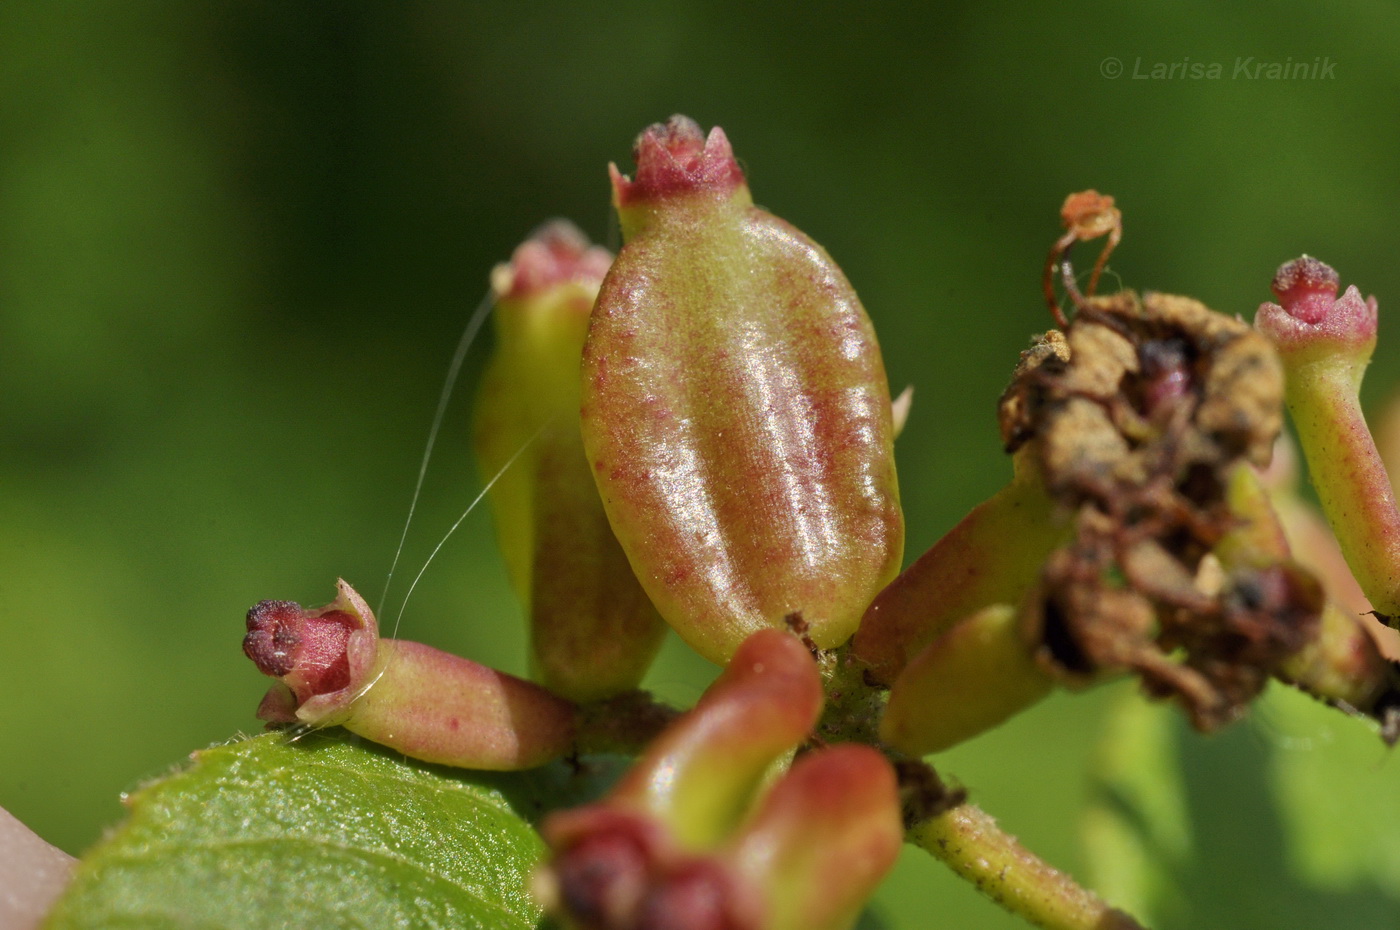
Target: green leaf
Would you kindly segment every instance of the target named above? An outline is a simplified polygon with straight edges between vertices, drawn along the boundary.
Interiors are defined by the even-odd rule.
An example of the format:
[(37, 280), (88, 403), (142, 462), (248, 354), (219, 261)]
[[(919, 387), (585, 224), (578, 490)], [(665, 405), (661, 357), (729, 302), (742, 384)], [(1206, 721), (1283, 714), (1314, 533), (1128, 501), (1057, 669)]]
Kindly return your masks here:
[(338, 731), (308, 734), (295, 742), (274, 733), (200, 751), (189, 768), (140, 789), (129, 798), (130, 818), (88, 854), (46, 926), (50, 929), (107, 927), (252, 928), (535, 928), (541, 913), (527, 892), (528, 875), (544, 849), (531, 824), (551, 807), (595, 796), (617, 768), (606, 760), (579, 773), (563, 764), (520, 774), (475, 773), (419, 764)]
[(1312, 930), (1317, 927), (1400, 927), (1400, 805), (1396, 761), (1367, 721), (1352, 719), (1291, 689), (1273, 685), (1246, 720), (1210, 737), (1191, 732), (1174, 709), (1126, 695), (1112, 718), (1101, 747), (1094, 797), (1085, 820), (1085, 836), (1094, 885), (1107, 899), (1159, 930), (1228, 926), (1234, 930)]

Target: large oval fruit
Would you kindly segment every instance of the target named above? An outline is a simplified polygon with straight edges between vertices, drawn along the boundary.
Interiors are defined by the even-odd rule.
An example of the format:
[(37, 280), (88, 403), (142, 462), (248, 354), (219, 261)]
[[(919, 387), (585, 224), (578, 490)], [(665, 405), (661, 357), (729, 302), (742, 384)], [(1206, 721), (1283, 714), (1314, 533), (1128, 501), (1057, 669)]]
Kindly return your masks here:
[(899, 569), (904, 533), (893, 460), (890, 397), (875, 334), (853, 288), (823, 249), (792, 226), (755, 206), (723, 132), (716, 127), (707, 139), (692, 121), (678, 117), (645, 130), (636, 144), (637, 178), (630, 181), (613, 170), (614, 198), (626, 242), (599, 292), (584, 353), (582, 418), (585, 445), (611, 523), (641, 582), (662, 615), (694, 649), (713, 661), (724, 663), (746, 636), (760, 628), (795, 623), (825, 649), (840, 644), (852, 634), (866, 605)]

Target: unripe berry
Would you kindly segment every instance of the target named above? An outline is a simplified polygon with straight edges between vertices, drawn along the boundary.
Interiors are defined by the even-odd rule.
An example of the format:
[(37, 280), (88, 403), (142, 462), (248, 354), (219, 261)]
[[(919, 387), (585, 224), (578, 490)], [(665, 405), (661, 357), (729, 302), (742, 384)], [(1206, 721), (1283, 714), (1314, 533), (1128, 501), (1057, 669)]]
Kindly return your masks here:
[(583, 436), (609, 518), (638, 576), (662, 615), (693, 649), (723, 664), (747, 635), (800, 613), (818, 647), (832, 648), (849, 638), (867, 604), (899, 569), (903, 535), (892, 447), (891, 405), (881, 357), (870, 322), (848, 281), (818, 244), (754, 204), (723, 132), (717, 128), (706, 138), (690, 119), (676, 117), (644, 131), (637, 141), (635, 181), (613, 172), (614, 197), (626, 243), (599, 291), (584, 357)]

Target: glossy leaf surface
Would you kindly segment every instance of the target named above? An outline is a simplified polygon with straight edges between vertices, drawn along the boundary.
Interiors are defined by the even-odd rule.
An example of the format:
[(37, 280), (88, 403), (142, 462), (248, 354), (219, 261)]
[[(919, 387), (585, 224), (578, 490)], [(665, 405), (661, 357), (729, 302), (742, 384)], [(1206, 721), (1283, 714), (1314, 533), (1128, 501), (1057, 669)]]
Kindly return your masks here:
[(130, 927), (161, 928), (374, 927), (535, 928), (540, 911), (527, 892), (528, 875), (543, 848), (530, 823), (543, 811), (543, 798), (562, 804), (593, 793), (590, 779), (571, 777), (563, 766), (504, 776), (460, 772), (403, 761), (396, 755), (330, 730), (290, 742), (281, 734), (271, 734), (198, 752), (191, 767), (140, 789), (129, 798), (130, 818), (84, 858), (72, 885), (46, 925), (50, 928)]

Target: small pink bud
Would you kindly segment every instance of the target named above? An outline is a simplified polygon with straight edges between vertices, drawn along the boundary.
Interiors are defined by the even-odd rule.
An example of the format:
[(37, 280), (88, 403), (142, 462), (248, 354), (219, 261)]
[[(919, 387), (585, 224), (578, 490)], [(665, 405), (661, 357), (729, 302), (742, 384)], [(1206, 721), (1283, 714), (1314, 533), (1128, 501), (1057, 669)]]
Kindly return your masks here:
[(644, 592), (610, 526), (583, 447), (579, 421), (581, 358), (594, 299), (613, 258), (606, 250), (590, 246), (583, 234), (567, 220), (555, 220), (540, 228), (492, 273), (496, 343), (477, 393), (474, 439), (483, 480), (488, 481), (499, 543), (513, 585), (528, 617), (531, 674), (554, 693), (582, 703), (606, 699), (637, 688), (662, 642), (666, 627)]
[(556, 219), (544, 224), (516, 249), (510, 262), (499, 265), (492, 272), (492, 288), (497, 298), (526, 299), (536, 298), (553, 288), (575, 282), (595, 290), (613, 261), (611, 253), (599, 246), (592, 246), (580, 230), (568, 220)]
[(1281, 266), (1271, 286), (1281, 303), (1261, 305), (1254, 326), (1276, 344), (1286, 377), (1286, 400), (1319, 501), (1355, 579), (1376, 611), (1388, 618), (1400, 617), (1400, 514), (1388, 476), (1360, 406), (1359, 389), (1376, 342), (1378, 307), (1374, 297), (1363, 300), (1356, 286), (1348, 287), (1340, 299), (1335, 297), (1339, 281), (1335, 270), (1307, 255)]
[(860, 910), (897, 859), (904, 837), (897, 780), (889, 762), (878, 750), (859, 744), (842, 744), (804, 754), (773, 787), (735, 841), (731, 857), (741, 874), (763, 891), (768, 905), (766, 927), (772, 930), (843, 930), (854, 922)]
[[(903, 841), (899, 794), (893, 768), (880, 752), (867, 746), (845, 744), (804, 754), (765, 794), (759, 784), (750, 784), (744, 798), (745, 819), (699, 844), (675, 833), (670, 822), (635, 807), (626, 790), (617, 791), (599, 803), (550, 815), (541, 828), (553, 855), (547, 867), (535, 875), (534, 890), (547, 909), (578, 930), (846, 930), (895, 860)], [(703, 796), (712, 786), (691, 779), (685, 791)]]
[(728, 831), (746, 811), (753, 793), (772, 765), (799, 745), (817, 722), (823, 703), (822, 681), (813, 657), (795, 636), (774, 628), (754, 632), (738, 649), (730, 663), (690, 712), (681, 716), (657, 738), (614, 790), (614, 798), (628, 805), (649, 810), (661, 818), (682, 842), (702, 847)]
[(318, 727), (337, 725), (417, 759), (472, 769), (511, 770), (530, 768), (567, 754), (575, 747), (577, 707), (537, 685), (420, 643), (379, 638), (375, 616), (355, 590), (340, 580), (338, 599), (323, 608), (308, 610), (288, 601), (264, 601), (249, 611), (244, 650), (263, 673), (278, 679), (259, 705), (258, 717), (272, 724), (298, 723)]
[[(554, 853), (549, 865), (536, 876), (535, 889), (543, 904), (575, 930), (757, 930), (776, 926), (762, 919), (762, 885), (750, 881), (725, 854), (762, 793), (766, 779), (811, 732), (823, 705), (822, 681), (813, 656), (798, 638), (781, 630), (763, 629), (744, 640), (725, 669), (692, 709), (666, 727), (606, 798), (594, 804), (549, 815), (540, 831)], [(788, 815), (793, 793), (770, 795), (783, 802), (765, 822), (776, 836), (805, 829)], [(755, 864), (763, 858), (761, 841), (748, 850)], [(783, 862), (802, 860), (802, 853), (789, 849)], [(796, 795), (805, 794), (812, 779), (804, 775)], [(867, 801), (851, 799), (848, 805), (864, 811)]]
[(378, 632), (375, 616), (355, 590), (340, 579), (336, 600), (324, 607), (309, 611), (290, 601), (263, 600), (248, 612), (243, 651), (265, 675), (279, 679), (284, 688), (273, 687), (259, 709), (259, 718), (278, 724), (312, 716), (315, 722), (335, 723), (330, 718), (347, 709), (356, 692), (367, 682), (377, 656)]

